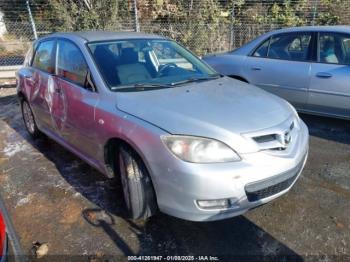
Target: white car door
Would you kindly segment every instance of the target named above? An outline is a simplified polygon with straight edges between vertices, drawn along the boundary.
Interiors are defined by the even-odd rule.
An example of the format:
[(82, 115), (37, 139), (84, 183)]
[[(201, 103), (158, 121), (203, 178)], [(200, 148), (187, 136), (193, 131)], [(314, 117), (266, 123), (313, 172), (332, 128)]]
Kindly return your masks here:
[(344, 117), (350, 117), (350, 44), (350, 34), (320, 32), (318, 39), (318, 49), (317, 62), (311, 64), (311, 79), (309, 91), (309, 96), (307, 110), (312, 112), (330, 115), (334, 115)]
[(310, 59), (311, 55), (310, 52), (312, 44), (312, 33), (305, 32), (285, 33), (275, 35), (266, 40), (254, 51), (252, 55), (248, 56), (245, 69), (249, 79), (250, 83), (258, 86), (287, 100), (299, 109), (303, 109), (307, 105), (308, 88), (310, 80), (310, 70), (311, 64)]

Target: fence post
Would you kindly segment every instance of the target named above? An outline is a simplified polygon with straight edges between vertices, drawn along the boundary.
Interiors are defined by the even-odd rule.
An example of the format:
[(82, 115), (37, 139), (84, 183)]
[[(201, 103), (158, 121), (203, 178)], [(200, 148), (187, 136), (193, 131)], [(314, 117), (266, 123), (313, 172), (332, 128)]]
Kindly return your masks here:
[(135, 30), (136, 32), (140, 32), (140, 28), (138, 16), (137, 1), (138, 0), (134, 0), (133, 2), (134, 6), (134, 12), (135, 26)]
[(229, 46), (229, 50), (232, 50), (233, 49), (233, 45), (235, 45), (234, 36), (234, 27), (235, 17), (235, 13), (234, 6), (235, 8), (235, 3), (232, 4), (231, 18), (230, 33)]
[(316, 0), (314, 1), (313, 12), (312, 24), (313, 26), (315, 25), (315, 21), (317, 13), (318, 4), (318, 0)]
[(35, 40), (38, 38), (37, 35), (36, 27), (32, 14), (31, 9), (29, 4), (29, 0), (26, 0), (26, 4), (29, 16), (30, 21), (34, 36)]

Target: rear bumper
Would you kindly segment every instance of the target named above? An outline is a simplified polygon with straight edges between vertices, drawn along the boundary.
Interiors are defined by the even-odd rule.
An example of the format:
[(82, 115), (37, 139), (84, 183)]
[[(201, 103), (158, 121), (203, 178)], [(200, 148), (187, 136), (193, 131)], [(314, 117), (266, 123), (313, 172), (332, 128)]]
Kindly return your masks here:
[[(177, 159), (171, 160), (170, 157), (160, 163), (156, 166), (152, 166), (152, 179), (156, 180), (157, 187), (156, 189), (158, 205), (161, 211), (173, 216), (188, 220), (197, 221), (205, 221), (218, 220), (240, 215), (251, 209), (268, 202), (288, 192), (297, 180), (301, 173), (306, 162), (308, 151), (308, 139), (309, 141), (308, 129), (302, 121), (298, 139), (286, 154), (277, 154), (263, 151), (244, 155), (242, 155), (242, 161), (232, 163), (200, 164), (186, 163)], [(197, 200), (218, 200), (220, 199), (229, 199), (230, 206), (226, 208), (210, 209), (204, 209), (198, 206)], [(166, 158), (166, 152), (161, 157)]]

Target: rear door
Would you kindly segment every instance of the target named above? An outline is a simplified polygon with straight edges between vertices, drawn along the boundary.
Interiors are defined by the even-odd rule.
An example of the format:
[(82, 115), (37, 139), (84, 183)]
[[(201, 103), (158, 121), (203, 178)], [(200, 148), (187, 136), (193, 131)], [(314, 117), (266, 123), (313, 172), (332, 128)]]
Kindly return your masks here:
[(310, 81), (311, 53), (313, 34), (308, 32), (293, 32), (274, 35), (264, 41), (251, 55), (247, 57), (247, 61), (245, 70), (250, 77), (250, 83), (258, 86), (287, 100), (300, 109), (305, 108), (307, 101), (308, 86)]
[(52, 95), (55, 91), (55, 85), (53, 79), (55, 60), (55, 49), (56, 41), (53, 39), (47, 40), (38, 43), (33, 59), (32, 64), (30, 68), (31, 76), (25, 79), (25, 85), (27, 96), (29, 100), (31, 106), (36, 118), (37, 123), (41, 129), (49, 130), (52, 131), (52, 122), (51, 118), (52, 102)]
[(330, 32), (320, 32), (318, 38), (318, 47), (317, 62), (311, 64), (311, 78), (308, 103), (308, 110), (311, 111), (325, 114), (350, 117), (350, 38), (350, 34), (334, 33)]
[(96, 153), (97, 143), (96, 134), (95, 107), (99, 100), (99, 95), (96, 90), (92, 90), (87, 87), (87, 78), (89, 71), (88, 66), (83, 55), (78, 46), (69, 40), (59, 39), (57, 42), (57, 56), (56, 83), (60, 91), (61, 100), (59, 109), (56, 114), (60, 123), (60, 131), (65, 139), (69, 144), (89, 158), (93, 158)]

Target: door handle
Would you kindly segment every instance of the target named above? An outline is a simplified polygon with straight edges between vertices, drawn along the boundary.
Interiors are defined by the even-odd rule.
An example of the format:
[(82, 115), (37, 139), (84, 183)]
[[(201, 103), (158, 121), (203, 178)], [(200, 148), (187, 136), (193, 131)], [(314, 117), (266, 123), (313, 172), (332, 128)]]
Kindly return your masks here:
[(331, 78), (332, 76), (332, 74), (324, 72), (320, 72), (316, 74), (317, 77), (322, 78)]
[(261, 71), (261, 68), (259, 67), (252, 67), (251, 69), (254, 71)]
[(55, 88), (55, 92), (59, 94), (61, 94), (61, 89), (59, 88)]

